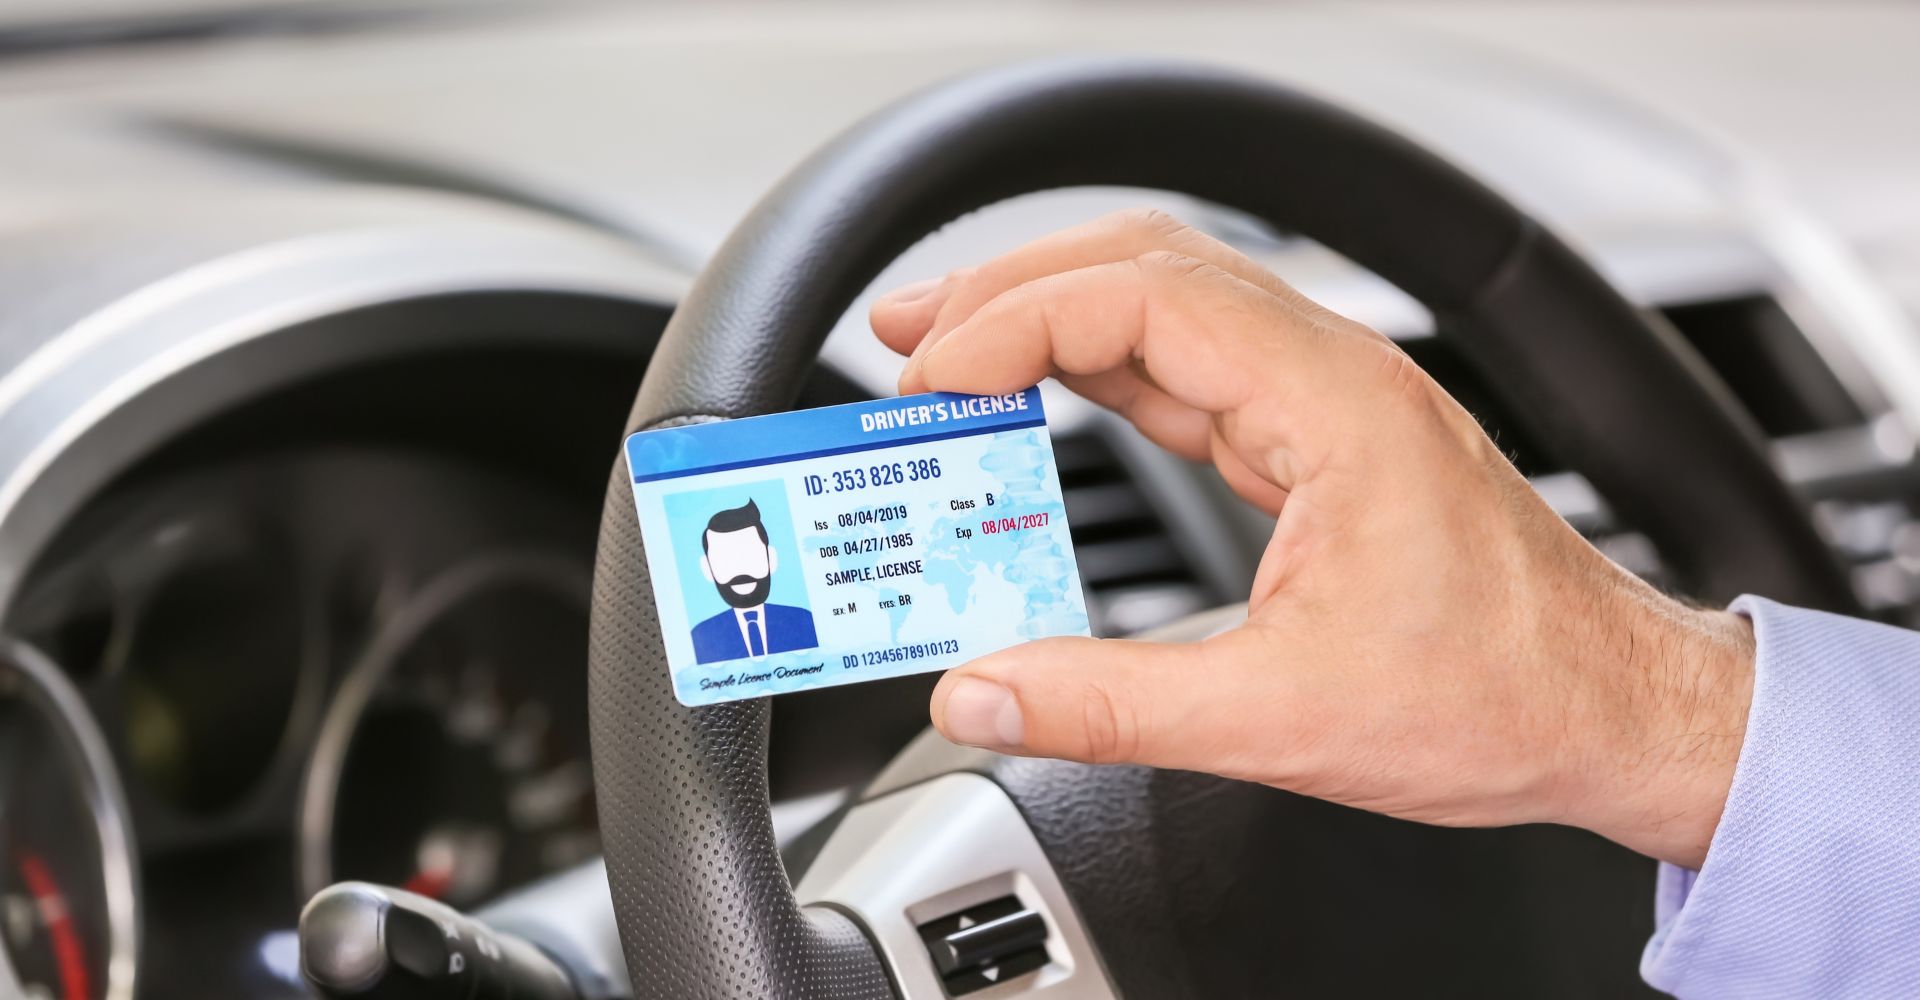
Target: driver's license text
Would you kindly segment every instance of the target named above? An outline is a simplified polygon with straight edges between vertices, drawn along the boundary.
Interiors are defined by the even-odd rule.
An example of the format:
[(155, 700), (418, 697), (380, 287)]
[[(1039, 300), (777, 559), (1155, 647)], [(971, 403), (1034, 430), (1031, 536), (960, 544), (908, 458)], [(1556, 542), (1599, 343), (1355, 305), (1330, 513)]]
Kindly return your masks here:
[(1039, 390), (995, 396), (931, 394), (643, 432), (628, 438), (626, 453), (662, 637), (662, 654), (678, 700), (697, 705), (936, 670), (1030, 639), (1088, 632), (1088, 622)]

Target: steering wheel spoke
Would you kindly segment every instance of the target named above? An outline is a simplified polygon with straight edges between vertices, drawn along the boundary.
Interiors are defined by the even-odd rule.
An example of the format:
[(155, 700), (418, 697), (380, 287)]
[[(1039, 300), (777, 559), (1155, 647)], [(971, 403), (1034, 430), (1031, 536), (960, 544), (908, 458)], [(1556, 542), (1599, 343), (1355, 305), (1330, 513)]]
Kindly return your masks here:
[(1020, 987), (993, 996), (1037, 995), (1062, 1000), (1109, 1000), (1117, 996), (1064, 886), (1026, 820), (1002, 788), (981, 774), (960, 770), (867, 798), (849, 810), (796, 888), (803, 903), (830, 906), (858, 917), (868, 930), (906, 999), (954, 997), (1019, 981)]

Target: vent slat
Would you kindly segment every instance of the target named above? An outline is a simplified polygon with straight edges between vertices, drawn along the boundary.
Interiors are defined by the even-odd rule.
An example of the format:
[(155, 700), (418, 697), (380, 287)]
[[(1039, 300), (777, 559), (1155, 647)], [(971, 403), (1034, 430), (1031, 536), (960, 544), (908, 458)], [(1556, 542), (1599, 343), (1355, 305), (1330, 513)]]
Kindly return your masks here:
[(1096, 635), (1122, 635), (1158, 626), (1208, 607), (1215, 602), (1151, 502), (1114, 450), (1098, 435), (1089, 433), (1058, 436), (1053, 443), (1076, 556)]
[(1146, 536), (1124, 541), (1091, 544), (1083, 547), (1076, 544), (1076, 554), (1084, 583), (1096, 589), (1137, 581), (1173, 578), (1191, 578), (1191, 573), (1180, 553), (1165, 537)]
[(1070, 524), (1076, 532), (1087, 531), (1090, 535), (1093, 531), (1142, 525), (1144, 521), (1150, 529), (1155, 514), (1145, 497), (1128, 482), (1112, 483), (1066, 490), (1064, 499)]

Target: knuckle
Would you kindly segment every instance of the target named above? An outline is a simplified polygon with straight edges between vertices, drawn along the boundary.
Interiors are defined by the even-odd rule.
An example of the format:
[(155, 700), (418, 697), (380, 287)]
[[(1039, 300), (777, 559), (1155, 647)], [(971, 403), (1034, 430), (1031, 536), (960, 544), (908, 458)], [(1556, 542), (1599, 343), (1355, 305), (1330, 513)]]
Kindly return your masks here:
[(1178, 219), (1161, 209), (1148, 207), (1136, 207), (1119, 211), (1108, 217), (1110, 224), (1121, 231), (1136, 232), (1165, 237), (1181, 233), (1187, 230), (1187, 226)]
[(949, 294), (937, 310), (933, 326), (936, 332), (958, 323), (973, 308), (971, 304), (977, 296), (974, 290), (983, 279), (983, 267), (975, 265), (957, 268), (949, 272), (942, 283)]
[(1424, 399), (1429, 385), (1428, 375), (1406, 353), (1390, 342), (1377, 345), (1378, 375), (1384, 388), (1394, 398), (1417, 400)]
[(965, 266), (954, 269), (947, 274), (945, 282), (950, 288), (963, 289), (977, 282), (981, 275), (981, 266)]
[(1119, 700), (1103, 685), (1095, 683), (1088, 686), (1082, 701), (1083, 728), (1086, 736), (1088, 760), (1092, 763), (1115, 763), (1134, 759), (1140, 743), (1140, 728), (1137, 714)]
[(1177, 280), (1190, 278), (1214, 268), (1208, 262), (1175, 250), (1158, 249), (1144, 253), (1135, 258), (1136, 265), (1147, 277)]

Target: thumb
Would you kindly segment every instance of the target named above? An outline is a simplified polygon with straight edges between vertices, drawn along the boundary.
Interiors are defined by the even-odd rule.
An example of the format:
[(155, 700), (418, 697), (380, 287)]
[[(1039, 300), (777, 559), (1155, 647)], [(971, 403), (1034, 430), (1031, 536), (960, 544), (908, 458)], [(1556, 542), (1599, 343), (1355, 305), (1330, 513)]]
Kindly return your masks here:
[(1060, 758), (1093, 763), (1137, 763), (1175, 767), (1203, 767), (1212, 733), (1203, 702), (1210, 690), (1216, 711), (1223, 697), (1209, 673), (1205, 645), (1065, 637), (1035, 641), (982, 657), (949, 671), (935, 688), (930, 706), (933, 723), (950, 741), (1012, 754)]

